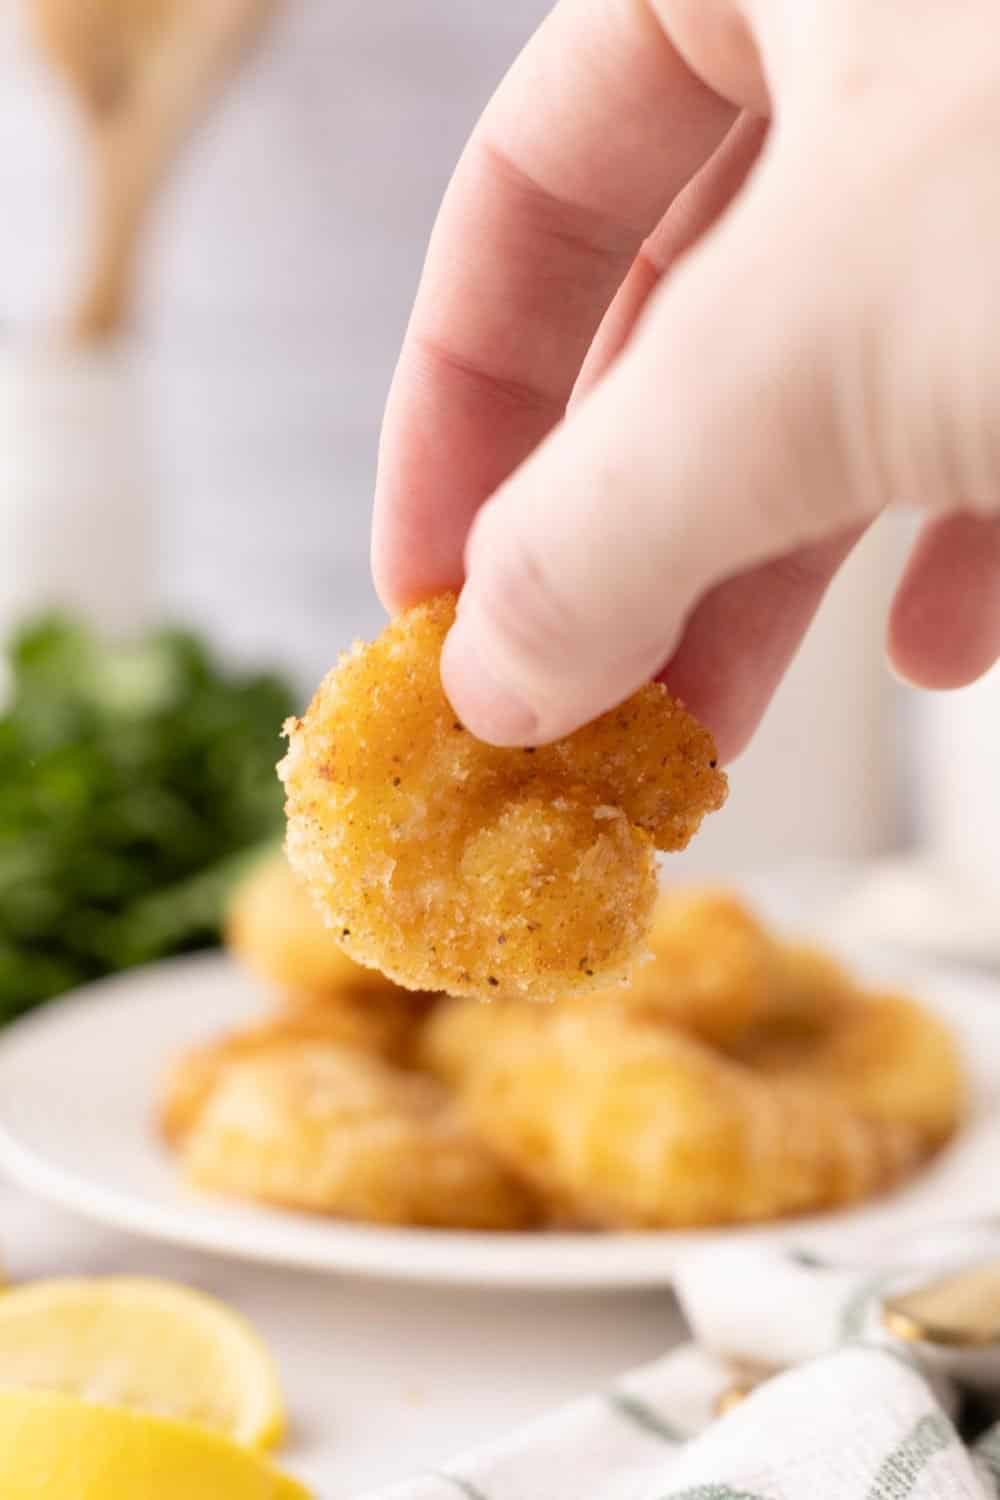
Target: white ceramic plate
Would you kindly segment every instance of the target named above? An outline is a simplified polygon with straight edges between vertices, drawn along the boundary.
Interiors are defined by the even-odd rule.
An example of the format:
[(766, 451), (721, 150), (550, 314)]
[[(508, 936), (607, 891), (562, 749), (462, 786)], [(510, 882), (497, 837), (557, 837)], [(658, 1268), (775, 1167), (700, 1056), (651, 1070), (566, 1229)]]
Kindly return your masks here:
[[(16, 1024), (0, 1038), (0, 1165), (27, 1189), (80, 1214), (140, 1235), (251, 1260), (336, 1273), (422, 1281), (559, 1289), (667, 1285), (681, 1255), (734, 1234), (479, 1234), (366, 1227), (209, 1198), (185, 1189), (152, 1126), (151, 1107), (165, 1059), (180, 1048), (260, 1012), (261, 997), (228, 959), (212, 956), (172, 961), (92, 986)], [(848, 1253), (881, 1245), (919, 1223), (945, 1223), (1000, 1209), (995, 1167), (1000, 1157), (1000, 989), (986, 981), (925, 976), (918, 991), (949, 1020), (964, 1044), (975, 1095), (973, 1116), (958, 1142), (905, 1190), (856, 1211), (739, 1233), (761, 1240), (790, 1241), (821, 1251)]]

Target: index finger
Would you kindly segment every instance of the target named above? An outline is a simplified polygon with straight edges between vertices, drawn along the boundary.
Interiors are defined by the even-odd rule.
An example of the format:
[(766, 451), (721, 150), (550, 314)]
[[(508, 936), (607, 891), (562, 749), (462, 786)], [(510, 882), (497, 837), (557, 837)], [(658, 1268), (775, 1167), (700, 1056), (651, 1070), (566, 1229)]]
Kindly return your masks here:
[(643, 240), (727, 132), (737, 113), (690, 73), (644, 0), (562, 0), (516, 62), (472, 134), (442, 206), (391, 392), (382, 435), (373, 545), (375, 581), (386, 604), (399, 606), (462, 581), (462, 554), (469, 526), (480, 505), (561, 419), (588, 347)]

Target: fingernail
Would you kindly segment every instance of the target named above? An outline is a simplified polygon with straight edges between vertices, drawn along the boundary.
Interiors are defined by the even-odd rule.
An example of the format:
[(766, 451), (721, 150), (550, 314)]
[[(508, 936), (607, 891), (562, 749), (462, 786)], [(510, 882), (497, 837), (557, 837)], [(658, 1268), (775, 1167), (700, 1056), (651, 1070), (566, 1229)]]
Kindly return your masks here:
[(531, 744), (540, 727), (539, 717), (509, 686), (500, 681), (485, 659), (474, 618), (468, 611), (458, 617), (444, 644), (441, 662), (442, 682), (449, 700), (461, 720), (472, 733), (489, 743), (502, 746)]
[(925, 685), (916, 678), (909, 676), (905, 670), (898, 662), (894, 653), (891, 649), (887, 649), (884, 654), (885, 663), (890, 675), (898, 686), (907, 689), (920, 691)]

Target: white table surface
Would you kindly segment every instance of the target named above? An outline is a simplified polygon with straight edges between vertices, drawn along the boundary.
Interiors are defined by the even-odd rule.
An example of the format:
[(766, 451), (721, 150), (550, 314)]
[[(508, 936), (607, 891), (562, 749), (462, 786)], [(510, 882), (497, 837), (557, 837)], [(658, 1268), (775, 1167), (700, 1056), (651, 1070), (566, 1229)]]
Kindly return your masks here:
[(0, 1182), (0, 1256), (10, 1279), (122, 1273), (170, 1277), (222, 1297), (252, 1319), (278, 1360), (293, 1430), (280, 1462), (314, 1489), (318, 1500), (338, 1500), (443, 1464), (455, 1453), (497, 1436), (569, 1399), (606, 1385), (625, 1370), (659, 1356), (682, 1335), (679, 1316), (668, 1292), (558, 1295), (438, 1289), (270, 1270), (160, 1246), (100, 1229), (38, 1203)]

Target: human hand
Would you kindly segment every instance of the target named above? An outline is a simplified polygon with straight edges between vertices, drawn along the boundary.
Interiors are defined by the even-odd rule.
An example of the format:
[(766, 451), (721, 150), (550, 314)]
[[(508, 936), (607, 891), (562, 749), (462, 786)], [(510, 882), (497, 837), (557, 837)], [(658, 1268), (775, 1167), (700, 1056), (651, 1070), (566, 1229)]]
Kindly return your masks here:
[(917, 19), (908, 0), (561, 0), (513, 68), (474, 132), (443, 205), (391, 396), (383, 436), (373, 555), (378, 589), (392, 608), (467, 579), (441, 669), (450, 699), (474, 733), (497, 743), (538, 743), (570, 731), (659, 674), (714, 731), (726, 759), (746, 744), (839, 565), (870, 521), (893, 501), (919, 506), (928, 517), (898, 590), (889, 625), (889, 653), (899, 673), (927, 687), (955, 687), (978, 677), (1000, 654), (1000, 186), (1000, 67), (995, 58), (995, 7), (986, 0), (925, 0)]

